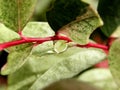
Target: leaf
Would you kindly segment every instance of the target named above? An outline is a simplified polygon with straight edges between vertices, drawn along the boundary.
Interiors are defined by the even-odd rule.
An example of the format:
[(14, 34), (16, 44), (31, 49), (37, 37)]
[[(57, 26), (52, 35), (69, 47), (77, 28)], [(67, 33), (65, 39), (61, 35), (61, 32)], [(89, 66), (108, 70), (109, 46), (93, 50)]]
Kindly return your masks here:
[(4, 75), (8, 75), (12, 73), (13, 73), (19, 69), (24, 65), (26, 61), (33, 58), (31, 55), (35, 56), (34, 57), (34, 60), (36, 55), (40, 56), (43, 55), (49, 50), (53, 49), (53, 42), (51, 41), (48, 42), (46, 42), (37, 46), (34, 46), (33, 48), (33, 44), (25, 44), (14, 47), (14, 51), (11, 51), (8, 57), (7, 63), (2, 69), (1, 74)]
[[(41, 76), (44, 72), (56, 63), (62, 60), (65, 57), (61, 57), (64, 55), (62, 54), (63, 55), (55, 54), (53, 53), (55, 52), (51, 52), (53, 49), (53, 42), (49, 41), (51, 42), (47, 42), (39, 45), (35, 47), (34, 48), (32, 51), (31, 57), (30, 55), (27, 61), (20, 69), (13, 73), (9, 75), (8, 84), (9, 82), (8, 90), (14, 90), (12, 89), (16, 90), (20, 89), (21, 90), (23, 89), (28, 90), (30, 86), (37, 78), (37, 77)], [(68, 53), (70, 54), (64, 54), (66, 57), (72, 53)]]
[(26, 43), (24, 46), (23, 44), (21, 49), (21, 47), (16, 47), (18, 48), (19, 48), (19, 49), (15, 51), (10, 53), (8, 57), (7, 64), (2, 68), (1, 73), (3, 75), (7, 75), (16, 71), (17, 70), (24, 64), (31, 53), (32, 46), (31, 45), (27, 45), (26, 47)]
[[(45, 51), (49, 49), (47, 48), (51, 48), (51, 44), (45, 44), (45, 46), (43, 46), (42, 45), (41, 50), (33, 48), (33, 44), (29, 43), (31, 44), (25, 44), (12, 47), (7, 49), (10, 54), (9, 54), (7, 63), (3, 68), (1, 73), (4, 75), (7, 75), (14, 72), (23, 66), (23, 65), (28, 59), (26, 58), (30, 57), (31, 53), (34, 53), (34, 50), (40, 50), (36, 52), (39, 53), (39, 56), (41, 52), (42, 54), (46, 53)], [(50, 27), (49, 27), (48, 23), (44, 22), (29, 22), (24, 29), (22, 33), (23, 33), (23, 35), (30, 37), (44, 37), (53, 36), (54, 34), (54, 33)], [(33, 31), (34, 29), (34, 33)], [(53, 50), (53, 47), (52, 48)]]
[[(54, 31), (58, 31), (59, 29), (59, 32), (64, 34), (71, 38), (74, 42), (78, 43), (83, 45), (88, 43), (88, 40), (90, 35), (95, 29), (103, 24), (102, 21), (99, 16), (96, 12), (96, 11), (92, 9), (89, 5), (79, 0), (70, 0), (69, 2), (66, 0), (58, 0), (60, 1), (55, 0), (51, 8), (47, 13), (47, 18), (50, 25), (53, 29)], [(61, 8), (62, 7), (64, 8)]]
[[(58, 31), (60, 28), (69, 23), (72, 21), (76, 20), (76, 17), (81, 16), (87, 11), (86, 6), (87, 8), (88, 4), (84, 3), (80, 0), (69, 0), (69, 2), (66, 0), (58, 0), (60, 1), (56, 0), (53, 0), (50, 7), (49, 7), (47, 12), (46, 14), (48, 22), (53, 29), (53, 30)], [(64, 8), (61, 8), (62, 7)]]
[(109, 69), (98, 68), (100, 69), (96, 68), (98, 69), (92, 69), (82, 73), (80, 76), (78, 76), (77, 80), (83, 81), (91, 84), (97, 87), (101, 88), (101, 90), (118, 90), (118, 88), (115, 82)]
[(6, 27), (2, 24), (0, 22), (0, 43), (2, 43), (12, 41), (18, 39), (20, 39), (20, 37), (17, 33)]
[(66, 50), (68, 46), (69, 45), (65, 42), (67, 41), (62, 40), (58, 40), (57, 42), (56, 40), (54, 47), (54, 51), (57, 51), (55, 52), (60, 53)]
[(6, 25), (8, 27), (16, 32), (21, 31), (26, 24), (30, 18), (33, 12), (33, 10), (35, 6), (37, 0), (10, 0), (12, 1), (8, 0), (0, 0), (0, 21)]
[[(67, 77), (66, 73), (67, 73), (68, 71), (68, 77), (72, 75), (74, 76), (73, 72), (74, 73), (76, 73), (81, 71), (81, 69), (77, 67), (81, 67), (83, 69), (85, 67), (87, 68), (86, 64), (88, 64), (88, 66), (90, 66), (94, 63), (92, 63), (91, 60), (89, 61), (88, 62), (89, 58), (87, 56), (83, 56), (84, 60), (86, 58), (87, 61), (83, 61), (80, 60), (81, 63), (79, 65), (78, 60), (83, 57), (78, 58), (79, 55), (77, 54), (81, 53), (81, 55), (79, 56), (82, 56), (82, 53), (86, 54), (88, 52), (91, 52), (89, 54), (93, 55), (94, 52), (95, 54), (95, 55), (90, 57), (90, 59), (93, 57), (94, 57), (93, 62), (96, 63), (100, 61), (105, 58), (105, 56), (104, 52), (98, 49), (90, 49), (87, 51), (87, 49), (84, 49), (76, 47), (70, 48), (68, 49), (64, 52), (58, 54), (54, 52), (49, 52), (53, 50), (53, 46), (51, 45), (51, 48), (48, 47), (48, 48), (49, 49), (44, 51), (46, 44), (47, 44), (51, 42), (47, 42), (43, 44), (38, 45), (40, 46), (34, 47), (34, 48), (32, 53), (25, 64), (20, 69), (13, 73), (8, 76), (8, 90), (29, 90), (32, 84), (40, 78), (45, 77), (43, 78), (47, 77), (46, 78), (46, 79), (49, 78), (49, 80), (56, 81), (56, 75), (54, 76), (52, 75), (54, 74), (56, 73), (60, 80), (61, 69), (63, 75), (61, 76)], [(45, 85), (45, 84), (43, 85), (43, 83), (49, 84), (48, 83), (50, 82), (47, 80), (41, 82), (38, 84), (37, 82), (37, 88), (41, 87), (42, 84), (44, 87)], [(67, 65), (70, 70), (70, 72), (69, 70), (66, 72), (67, 67)], [(65, 65), (62, 69), (61, 65), (62, 67), (62, 62), (64, 66)], [(68, 60), (69, 58), (73, 58), (69, 61)], [(53, 74), (52, 73), (52, 71), (56, 70)], [(66, 65), (66, 69), (64, 71), (64, 69)], [(76, 59), (74, 60), (72, 62), (72, 59)], [(97, 60), (94, 62), (95, 58)], [(57, 65), (59, 68), (59, 69), (56, 67)], [(35, 87), (34, 90), (37, 90)], [(47, 74), (48, 73), (48, 76), (46, 77)], [(92, 50), (93, 53), (91, 53)], [(83, 65), (81, 64), (82, 62), (83, 64)], [(60, 71), (56, 71), (57, 70), (59, 70)], [(74, 58), (76, 58), (77, 56), (77, 59)], [(75, 64), (76, 61), (76, 66)], [(73, 66), (75, 65), (76, 67)], [(78, 68), (79, 70), (76, 69)], [(48, 72), (50, 72), (51, 70), (51, 73)], [(42, 51), (41, 49), (42, 47)], [(83, 51), (85, 50), (85, 52)], [(51, 43), (52, 44), (52, 41)], [(38, 52), (39, 51), (41, 52)]]
[(54, 32), (48, 24), (47, 22), (29, 22), (25, 27), (22, 32), (24, 36), (29, 37), (35, 37), (33, 38), (38, 37), (44, 37), (53, 36), (56, 34)]
[(39, 56), (37, 57), (45, 55), (46, 53), (49, 54), (54, 53), (53, 50), (53, 41), (49, 41), (45, 42), (34, 47), (32, 51), (32, 55)]
[(120, 39), (116, 39), (118, 40), (115, 40), (112, 44), (110, 48), (109, 55), (109, 63), (110, 69), (115, 80), (119, 87), (120, 83), (120, 70), (119, 66), (120, 62), (120, 54), (119, 56), (120, 52)]
[[(69, 52), (73, 52), (74, 50), (78, 51), (74, 53), (68, 57), (65, 57), (64, 59), (53, 66), (41, 76), (39, 77), (31, 87), (29, 90), (40, 90), (46, 86), (58, 80), (67, 78), (71, 78), (76, 75), (80, 73), (82, 71), (104, 59), (106, 57), (105, 53), (102, 53), (104, 52), (98, 49), (97, 49), (89, 48), (91, 49), (72, 47), (74, 48), (70, 48), (65, 52), (63, 53)], [(92, 63), (91, 61), (92, 59)]]
[[(59, 32), (64, 34), (71, 38), (73, 41), (82, 45), (84, 45), (88, 43), (89, 42), (89, 38), (92, 32), (98, 27), (102, 25), (102, 23), (98, 17), (93, 15), (94, 11), (90, 11), (93, 9), (88, 8), (91, 10), (87, 10), (89, 11), (84, 15), (78, 18), (78, 20), (76, 20), (70, 23), (59, 30)], [(87, 16), (89, 17), (86, 17)]]
[(103, 27), (101, 27), (102, 32), (108, 37), (113, 33), (120, 24), (120, 0), (99, 0), (98, 9), (98, 11), (104, 22), (104, 23)]

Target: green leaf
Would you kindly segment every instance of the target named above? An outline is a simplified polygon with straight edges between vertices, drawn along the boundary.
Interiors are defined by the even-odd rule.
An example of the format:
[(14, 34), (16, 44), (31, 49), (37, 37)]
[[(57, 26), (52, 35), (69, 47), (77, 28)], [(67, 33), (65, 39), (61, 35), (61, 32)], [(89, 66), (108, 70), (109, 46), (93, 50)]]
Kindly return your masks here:
[[(28, 90), (31, 84), (40, 76), (48, 69), (56, 63), (62, 60), (65, 57), (61, 57), (64, 55), (62, 54), (63, 55), (56, 54), (55, 55), (53, 51), (52, 53), (53, 47), (53, 42), (49, 41), (51, 42), (46, 42), (37, 46), (36, 45), (32, 51), (32, 53), (29, 57), (27, 61), (20, 69), (13, 73), (9, 75), (8, 82), (9, 85), (8, 90), (14, 90), (12, 89), (16, 90), (20, 89), (21, 90)], [(71, 54), (63, 54), (67, 57), (67, 56)]]
[[(15, 46), (13, 50), (12, 50), (8, 56), (7, 64), (2, 68), (1, 73), (3, 75), (7, 75), (12, 73), (16, 71), (24, 65), (26, 61), (32, 58), (31, 54), (32, 55), (34, 56), (34, 60), (36, 55), (40, 56), (43, 55), (49, 50), (53, 49), (53, 42), (52, 41), (46, 42), (44, 43), (33, 47), (33, 44), (22, 44), (24, 45)], [(50, 54), (52, 52), (51, 50)]]
[[(69, 56), (64, 58), (64, 59), (53, 66), (41, 76), (39, 77), (31, 87), (29, 90), (40, 90), (46, 86), (58, 80), (67, 78), (71, 78), (76, 75), (80, 73), (82, 71), (88, 68), (102, 60), (106, 57), (105, 53), (102, 51), (98, 49), (89, 48), (91, 49), (82, 48), (72, 47), (74, 48), (70, 48), (65, 52), (64, 53), (68, 52), (72, 52), (72, 55)], [(75, 51), (76, 49), (76, 52), (73, 53), (73, 51)], [(92, 63), (91, 61), (92, 59)]]
[(80, 75), (77, 79), (78, 80), (80, 80), (81, 82), (81, 80), (85, 82), (89, 83), (97, 87), (101, 88), (101, 90), (118, 90), (118, 88), (115, 82), (109, 69), (98, 68), (100, 69), (96, 68), (98, 69), (92, 69), (85, 72)]
[(39, 56), (37, 57), (45, 55), (46, 53), (49, 54), (54, 53), (53, 48), (54, 48), (53, 45), (53, 41), (49, 41), (45, 42), (34, 47), (32, 51), (32, 55)]
[(120, 39), (116, 39), (118, 40), (115, 40), (112, 44), (110, 48), (109, 55), (109, 59), (110, 69), (114, 78), (118, 85), (119, 87), (120, 85), (120, 66), (119, 68), (120, 60)]
[(54, 32), (48, 24), (47, 22), (29, 22), (25, 27), (22, 32), (24, 36), (29, 37), (35, 37), (33, 38), (38, 37), (44, 37), (53, 36), (56, 34)]
[(68, 46), (69, 45), (65, 42), (67, 41), (61, 40), (59, 40), (55, 42), (54, 49), (57, 53), (60, 53), (66, 50)]
[[(33, 48), (33, 44), (29, 43), (31, 44), (25, 44), (17, 46), (12, 47), (7, 49), (10, 54), (9, 54), (7, 63), (3, 68), (1, 73), (4, 75), (7, 75), (14, 72), (20, 68), (21, 68), (24, 63), (29, 59), (26, 58), (30, 57), (31, 53), (34, 53), (34, 50), (40, 50), (36, 52), (39, 53), (40, 53), (44, 54), (47, 49), (48, 51), (48, 48), (51, 48), (51, 44), (45, 44), (45, 46), (43, 46), (42, 45), (41, 50)], [(22, 34), (28, 37), (44, 37), (53, 36), (54, 34), (54, 33), (48, 24), (49, 23), (43, 22), (29, 22), (24, 29), (22, 33), (24, 33)]]
[(102, 31), (105, 35), (109, 37), (116, 29), (120, 24), (120, 0), (99, 0), (98, 11), (104, 22), (104, 26), (100, 28), (102, 29)]
[[(73, 47), (68, 49), (64, 52), (58, 54), (54, 52), (52, 52), (53, 48), (53, 42), (47, 42), (42, 44), (41, 44), (33, 48), (32, 53), (29, 57), (26, 63), (20, 69), (13, 73), (8, 76), (8, 90), (29, 90), (33, 83), (38, 80), (45, 79), (43, 82), (43, 80), (38, 84), (37, 82), (37, 88), (41, 88), (44, 87), (52, 81), (52, 82), (57, 80), (61, 78), (71, 77), (75, 75), (84, 69), (85, 69), (90, 66), (100, 61), (106, 57), (104, 56), (106, 56), (104, 52), (98, 49), (90, 49), (88, 50), (83, 48)], [(48, 46), (45, 46), (49, 44), (51, 43), (51, 49), (49, 46), (47, 50), (46, 48)], [(33, 85), (33, 89), (36, 90), (38, 89), (34, 88), (34, 87)], [(82, 58), (83, 60), (83, 61), (81, 60)], [(93, 62), (90, 61), (92, 60)], [(62, 73), (63, 75), (60, 74)], [(44, 50), (45, 48), (45, 52)], [(58, 75), (58, 79), (57, 77)], [(46, 84), (44, 84), (45, 82)], [(38, 52), (39, 51), (41, 52)], [(84, 54), (86, 55), (83, 55)]]
[(64, 34), (71, 38), (73, 41), (82, 45), (84, 45), (88, 43), (89, 42), (89, 38), (92, 32), (98, 27), (102, 25), (102, 22), (100, 18), (96, 16), (94, 16), (95, 12), (90, 8), (89, 8), (87, 13), (82, 16), (78, 17), (78, 19), (61, 28), (59, 31), (59, 32)]
[(8, 57), (7, 64), (2, 68), (1, 73), (3, 75), (7, 75), (14, 72), (20, 68), (20, 66), (21, 68), (23, 64), (24, 64), (31, 53), (32, 46), (30, 45), (25, 45), (27, 44), (23, 45), (21, 47), (21, 45), (17, 47), (17, 50), (13, 52), (10, 53)]
[[(13, 76), (12, 80), (9, 81), (11, 82), (15, 82), (16, 85), (16, 82), (19, 82), (19, 80), (23, 80), (24, 76), (26, 78), (25, 74), (26, 75), (29, 77), (29, 71), (31, 76), (32, 74), (33, 76), (34, 72), (36, 72), (35, 76), (39, 70), (40, 71), (41, 71), (42, 74), (42, 71), (46, 70), (46, 69), (49, 65), (47, 65), (47, 63), (48, 62), (48, 64), (50, 64), (49, 61), (47, 61), (43, 58), (47, 58), (45, 57), (40, 57), (43, 55), (47, 53), (50, 54), (48, 53), (52, 53), (49, 51), (53, 50), (53, 42), (51, 41), (47, 42), (44, 43), (33, 47), (33, 45), (28, 44), (20, 45), (13, 48), (15, 48), (14, 50), (16, 51), (13, 51), (9, 54), (8, 59), (7, 65), (5, 65), (2, 69), (2, 75), (12, 75), (12, 73), (14, 77), (17, 73), (19, 73), (18, 75), (19, 79), (15, 79), (15, 81)], [(33, 73), (32, 71), (31, 73), (32, 70), (26, 71), (23, 70), (27, 68), (28, 69), (32, 68), (30, 69), (33, 69)], [(17, 88), (19, 88), (20, 86), (18, 83)], [(42, 60), (42, 59), (44, 60), (39, 62), (39, 60)], [(46, 64), (46, 65), (42, 66), (42, 64)], [(25, 83), (22, 83), (23, 86), (22, 87), (23, 87)], [(15, 88), (14, 88), (14, 90), (19, 90)], [(30, 80), (26, 83), (29, 84), (28, 82), (32, 80)], [(21, 72), (21, 68), (23, 68), (22, 70)], [(39, 66), (40, 64), (41, 66), (41, 67)], [(52, 60), (51, 63), (52, 65)], [(27, 61), (27, 66), (26, 64)], [(36, 61), (37, 59), (37, 63)], [(26, 88), (25, 90), (27, 90)], [(39, 69), (40, 68), (42, 69)], [(26, 72), (28, 73), (25, 73)], [(39, 76), (39, 73), (38, 74)]]
[(33, 10), (35, 6), (37, 0), (10, 0), (12, 1), (8, 0), (0, 0), (0, 21), (6, 25), (8, 27), (17, 32), (22, 30), (23, 28), (26, 24), (30, 18), (33, 12)]
[(20, 39), (20, 37), (17, 33), (6, 27), (2, 24), (0, 22), (0, 43), (2, 43), (12, 41), (18, 39)]
[[(49, 37), (49, 36), (54, 36), (55, 35), (54, 31), (50, 27), (47, 22), (30, 22), (25, 27), (22, 32), (23, 35), (27, 37), (39, 38), (39, 37)], [(17, 48), (18, 48), (16, 45), (15, 47), (10, 47), (10, 48), (7, 48), (8, 52), (16, 51)], [(33, 31), (34, 31), (34, 32)], [(20, 46), (19, 46), (20, 47)], [(22, 47), (22, 46), (21, 47)]]
[[(47, 14), (46, 12), (47, 19), (50, 25), (53, 29), (53, 30), (58, 31), (60, 28), (69, 23), (72, 21), (76, 20), (76, 17), (83, 15), (87, 10), (86, 7), (89, 5), (80, 1), (82, 0), (69, 0), (69, 3), (68, 0), (58, 0), (60, 1), (56, 0), (53, 0), (50, 7), (48, 9)], [(64, 8), (61, 8), (62, 7)]]
[[(87, 44), (88, 42), (89, 37), (90, 35), (95, 29), (103, 24), (102, 21), (99, 16), (96, 12), (96, 11), (92, 9), (89, 5), (79, 0), (69, 0), (69, 2), (66, 0), (58, 0), (60, 1), (55, 0), (51, 8), (47, 13), (47, 18), (50, 25), (53, 29), (53, 30), (58, 31), (59, 29), (59, 32), (64, 34), (71, 38), (74, 42), (76, 42), (80, 44)], [(62, 7), (64, 8), (61, 8)]]

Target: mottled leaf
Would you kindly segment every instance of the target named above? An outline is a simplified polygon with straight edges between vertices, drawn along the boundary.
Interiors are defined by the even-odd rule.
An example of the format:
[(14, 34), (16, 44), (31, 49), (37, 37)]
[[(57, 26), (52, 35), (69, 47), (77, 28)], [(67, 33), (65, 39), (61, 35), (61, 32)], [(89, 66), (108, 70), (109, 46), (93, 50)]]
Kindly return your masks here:
[(59, 32), (64, 34), (71, 38), (73, 41), (82, 45), (87, 44), (89, 42), (89, 38), (92, 32), (98, 27), (102, 25), (102, 22), (100, 18), (96, 16), (94, 16), (95, 12), (91, 10), (93, 9), (89, 8), (88, 11), (87, 13), (86, 11), (86, 14), (80, 17), (76, 20), (63, 27), (59, 30)]
[(120, 62), (120, 39), (118, 39), (113, 42), (109, 52), (109, 61), (110, 69), (114, 78), (118, 85), (119, 87), (120, 85), (120, 66), (119, 68)]
[(105, 35), (109, 37), (116, 29), (118, 26), (119, 24), (120, 26), (120, 0), (99, 0), (98, 9), (98, 11), (104, 22), (104, 26), (100, 28), (102, 29), (102, 31)]
[[(67, 57), (76, 51), (76, 50), (72, 52), (63, 53), (59, 54), (52, 52), (53, 48), (53, 42), (49, 41), (51, 42), (47, 42), (39, 45), (35, 47), (34, 48), (32, 51), (32, 52), (31, 56), (30, 56), (25, 64), (18, 70), (12, 74), (9, 75), (8, 82), (9, 86), (8, 90), (14, 90), (12, 89), (16, 90), (21, 89), (21, 90), (23, 89), (28, 90), (31, 84), (33, 84), (33, 82), (47, 70), (52, 66), (58, 62), (62, 60), (66, 57)], [(63, 56), (65, 57), (62, 57)]]
[[(47, 18), (49, 23), (53, 29), (53, 30), (58, 31), (59, 29), (59, 32), (64, 34), (71, 38), (74, 42), (76, 42), (80, 44), (87, 44), (88, 42), (89, 37), (91, 34), (95, 29), (103, 24), (102, 21), (99, 16), (96, 12), (96, 11), (92, 9), (89, 5), (79, 0), (69, 0), (69, 2), (66, 0), (58, 0), (60, 1), (55, 0), (52, 6), (48, 12), (47, 13)], [(61, 8), (62, 7), (64, 8)]]
[(35, 6), (37, 0), (0, 0), (0, 21), (6, 25), (8, 27), (17, 32), (22, 30), (24, 26), (25, 26), (27, 22), (30, 18), (33, 12), (33, 10)]
[(47, 14), (46, 12), (47, 20), (52, 28), (54, 29), (52, 30), (58, 31), (60, 28), (69, 23), (72, 21), (77, 20), (75, 19), (79, 16), (81, 16), (87, 11), (86, 7), (88, 7), (88, 4), (84, 3), (80, 0), (69, 0), (69, 3), (68, 0), (58, 0), (60, 1), (56, 0), (53, 0), (50, 7), (48, 9)]
[(17, 46), (15, 46), (13, 50), (12, 50), (8, 56), (7, 64), (3, 67), (1, 73), (2, 75), (6, 75), (10, 74), (14, 72), (23, 66), (24, 63), (28, 60), (32, 58), (31, 55), (36, 55), (40, 56), (45, 54), (48, 50), (53, 49), (53, 42), (51, 41), (52, 42), (47, 42), (40, 45), (36, 46), (33, 47), (33, 44), (25, 44)]
[[(105, 53), (98, 49), (89, 49), (89, 50), (76, 47), (70, 48), (68, 49), (64, 52), (58, 54), (54, 52), (52, 52), (53, 48), (53, 44), (52, 46), (51, 44), (51, 49), (49, 46), (47, 50), (46, 48), (46, 44), (50, 43), (52, 44), (52, 42), (47, 42), (43, 44), (41, 44), (33, 49), (32, 52), (31, 56), (30, 56), (25, 64), (20, 69), (13, 73), (8, 76), (8, 90), (29, 90), (31, 86), (33, 83), (41, 78), (45, 79), (43, 82), (43, 80), (38, 84), (37, 82), (37, 87), (31, 87), (35, 90), (38, 90), (35, 88), (41, 88), (46, 86), (44, 83), (48, 84), (49, 83), (57, 80), (61, 78), (63, 78), (70, 77), (75, 75), (83, 69), (84, 69), (100, 61), (105, 58)], [(78, 63), (80, 58), (81, 60), (82, 58), (86, 60), (84, 62), (84, 60), (82, 61), (80, 60), (81, 63)], [(90, 54), (88, 56), (87, 52), (88, 53)], [(83, 54), (87, 54), (87, 55), (83, 55)], [(67, 60), (71, 59), (70, 60), (70, 61)], [(46, 49), (45, 51), (43, 50)], [(92, 54), (95, 53), (94, 55)], [(89, 56), (92, 55), (91, 57)], [(93, 62), (90, 61), (92, 60)], [(63, 75), (60, 74), (62, 73)], [(42, 47), (42, 51), (41, 49)], [(43, 53), (44, 51), (44, 55)], [(93, 58), (94, 56), (94, 60)], [(66, 65), (66, 69), (65, 67)], [(38, 52), (39, 51), (41, 52)], [(86, 66), (87, 65), (89, 66)]]
[[(29, 22), (25, 27), (22, 32), (23, 35), (27, 37), (32, 37), (30, 38), (34, 37), (33, 38), (45, 37), (54, 36), (55, 33), (54, 32), (50, 27), (47, 22)], [(8, 48), (6, 49), (10, 52), (13, 51), (17, 51), (15, 50), (19, 47), (17, 46), (15, 46), (13, 47)], [(21, 47), (23, 46), (18, 46), (20, 47)]]
[(98, 69), (92, 69), (85, 72), (80, 75), (77, 79), (78, 80), (80, 80), (81, 82), (81, 80), (85, 82), (87, 82), (97, 87), (101, 88), (101, 90), (118, 90), (118, 88), (115, 82), (109, 69), (106, 69), (100, 68)]
[[(26, 58), (30, 57), (31, 53), (34, 53), (34, 50), (36, 50), (35, 47), (33, 49), (33, 44), (29, 43), (28, 44), (20, 45), (12, 47), (11, 47), (7, 49), (9, 53), (7, 64), (3, 67), (2, 72), (3, 75), (9, 74), (14, 72), (20, 68), (21, 68), (24, 63), (29, 59)], [(54, 33), (50, 27), (49, 27), (48, 23), (44, 22), (29, 22), (26, 26), (23, 31), (23, 35), (30, 37), (44, 37), (53, 36), (54, 34)], [(41, 53), (40, 50), (39, 51), (36, 52), (44, 54), (47, 49), (48, 51), (48, 48), (51, 48), (51, 43), (50, 45), (48, 44), (44, 45), (46, 46), (41, 47)], [(34, 29), (34, 33), (33, 31)]]
[(29, 37), (43, 37), (54, 36), (55, 33), (54, 32), (48, 24), (47, 22), (29, 22), (25, 27), (22, 32), (24, 36)]
[[(74, 48), (70, 48), (66, 51), (69, 52), (67, 51), (71, 52), (75, 50), (78, 52), (72, 53), (72, 55), (66, 58), (66, 57), (61, 61), (56, 64), (52, 67), (36, 80), (34, 84), (33, 84), (29, 90), (40, 90), (46, 86), (58, 80), (67, 78), (71, 78), (76, 75), (80, 73), (82, 71), (104, 59), (106, 56), (104, 52), (99, 49), (95, 49), (91, 48), (90, 49), (73, 47)], [(65, 51), (64, 53), (66, 53)]]
[(66, 50), (68, 46), (69, 45), (65, 42), (67, 41), (61, 40), (59, 40), (55, 42), (54, 49), (57, 53), (60, 53)]
[(17, 33), (6, 27), (2, 24), (0, 22), (0, 43), (2, 43), (15, 40), (18, 39), (20, 39), (20, 37)]
[(27, 45), (26, 47), (26, 44), (21, 46), (20, 44), (20, 47), (17, 47), (17, 50), (13, 52), (10, 53), (7, 59), (8, 59), (7, 62), (6, 66), (5, 64), (1, 71), (2, 76), (3, 75), (7, 75), (16, 71), (17, 70), (24, 64), (31, 53), (32, 46), (31, 45)]

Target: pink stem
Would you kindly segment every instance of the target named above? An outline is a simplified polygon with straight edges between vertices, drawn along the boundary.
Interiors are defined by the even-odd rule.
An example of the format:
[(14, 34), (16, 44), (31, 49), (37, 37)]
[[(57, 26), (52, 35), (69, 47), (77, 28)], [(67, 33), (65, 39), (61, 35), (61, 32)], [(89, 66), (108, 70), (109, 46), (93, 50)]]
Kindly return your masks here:
[(69, 42), (72, 41), (66, 37), (62, 36), (52, 36), (52, 37), (38, 38), (33, 38), (23, 37), (22, 39), (22, 36), (20, 40), (18, 40), (7, 42), (0, 44), (0, 51), (6, 48), (17, 45), (25, 43), (31, 43), (29, 42), (35, 43), (39, 43), (40, 44), (47, 41), (56, 40), (65, 40)]
[[(41, 38), (35, 38), (23, 37), (22, 39), (22, 36), (20, 40), (10, 41), (12, 42), (7, 42), (0, 44), (0, 51), (4, 49), (12, 46), (19, 45), (25, 43), (31, 43), (29, 42), (35, 43), (39, 43), (40, 44), (47, 41), (58, 40), (64, 40), (68, 42), (72, 42), (71, 41), (68, 37), (62, 36), (60, 36), (56, 35), (56, 36)], [(91, 43), (89, 43), (85, 45), (81, 45), (77, 44), (76, 46), (83, 47), (91, 47), (100, 48), (106, 50), (108, 50), (108, 47), (104, 45), (97, 44)]]
[(2, 50), (9, 47), (21, 44), (25, 43), (36, 42), (42, 43), (46, 41), (50, 41), (52, 39), (48, 37), (49, 38), (29, 38), (17, 40), (15, 41), (7, 42), (0, 44), (0, 50)]
[(105, 50), (108, 50), (109, 49), (108, 46), (100, 44), (93, 43), (89, 43), (85, 45), (81, 45), (77, 44), (77, 46), (82, 47), (89, 47), (87, 48), (91, 47), (98, 48)]

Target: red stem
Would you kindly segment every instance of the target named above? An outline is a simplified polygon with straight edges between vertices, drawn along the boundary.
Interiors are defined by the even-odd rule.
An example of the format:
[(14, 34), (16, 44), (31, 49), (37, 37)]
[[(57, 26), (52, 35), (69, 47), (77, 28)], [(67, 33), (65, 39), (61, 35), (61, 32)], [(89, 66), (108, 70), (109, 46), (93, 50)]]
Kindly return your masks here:
[[(7, 42), (0, 44), (0, 51), (6, 48), (13, 46), (19, 45), (25, 43), (31, 43), (29, 42), (35, 43), (39, 43), (40, 44), (47, 41), (58, 40), (64, 40), (68, 42), (72, 42), (71, 41), (68, 37), (56, 35), (56, 36), (41, 38), (33, 38), (23, 37), (22, 39), (22, 36), (20, 40), (10, 41), (12, 42)], [(77, 44), (77, 46), (82, 47), (93, 47), (100, 48), (106, 50), (108, 50), (108, 47), (104, 45), (97, 44), (91, 43), (89, 43), (85, 45), (81, 45)]]
[(109, 49), (108, 46), (100, 44), (93, 43), (89, 43), (85, 45), (81, 45), (77, 44), (77, 46), (82, 47), (89, 47), (87, 48), (91, 47), (98, 48), (105, 50), (108, 50)]
[(0, 44), (0, 50), (2, 50), (9, 47), (21, 44), (25, 43), (36, 42), (42, 43), (43, 42), (51, 40), (49, 39), (51, 38), (46, 38), (42, 39), (44, 38), (37, 39), (39, 38), (33, 39), (35, 38), (29, 38), (25, 39), (22, 39), (14, 41), (8, 42), (7, 42)]
[(47, 41), (56, 40), (66, 40), (68, 42), (72, 41), (66, 37), (60, 36), (52, 36), (52, 37), (38, 38), (31, 38), (23, 37), (19, 40), (11, 41), (12, 42), (7, 42), (0, 44), (0, 51), (4, 49), (12, 46), (19, 45), (25, 43), (31, 43), (29, 42), (35, 43), (39, 43), (40, 44)]

